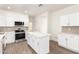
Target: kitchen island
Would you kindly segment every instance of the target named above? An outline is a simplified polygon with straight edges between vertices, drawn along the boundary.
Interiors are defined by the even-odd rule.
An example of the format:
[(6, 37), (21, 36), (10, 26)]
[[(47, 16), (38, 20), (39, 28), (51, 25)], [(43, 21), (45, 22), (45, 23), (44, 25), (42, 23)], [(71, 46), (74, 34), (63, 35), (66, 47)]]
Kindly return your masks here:
[(35, 32), (28, 32), (27, 35), (27, 39), (28, 45), (32, 47), (33, 51), (34, 49), (36, 53), (40, 54), (44, 54), (49, 53), (49, 35), (45, 33)]

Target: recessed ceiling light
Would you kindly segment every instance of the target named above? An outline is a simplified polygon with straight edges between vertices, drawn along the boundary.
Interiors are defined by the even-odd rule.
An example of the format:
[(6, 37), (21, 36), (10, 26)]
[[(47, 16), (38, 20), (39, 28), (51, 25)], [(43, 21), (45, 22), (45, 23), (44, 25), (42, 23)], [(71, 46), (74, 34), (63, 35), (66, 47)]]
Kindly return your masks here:
[(10, 5), (9, 7), (8, 5), (8, 9), (11, 9)]

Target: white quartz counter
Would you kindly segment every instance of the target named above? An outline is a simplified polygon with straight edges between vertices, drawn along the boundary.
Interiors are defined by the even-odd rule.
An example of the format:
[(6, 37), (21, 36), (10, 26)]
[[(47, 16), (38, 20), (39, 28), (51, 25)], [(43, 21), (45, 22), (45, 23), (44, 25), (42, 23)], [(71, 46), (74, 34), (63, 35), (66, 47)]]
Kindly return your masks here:
[(2, 38), (6, 35), (2, 32), (0, 32), (0, 41), (2, 41)]
[(4, 53), (3, 52), (3, 37), (6, 35), (2, 32), (0, 32), (0, 54)]
[(27, 32), (30, 34), (37, 37), (42, 37), (47, 36), (49, 35), (45, 33), (35, 32)]

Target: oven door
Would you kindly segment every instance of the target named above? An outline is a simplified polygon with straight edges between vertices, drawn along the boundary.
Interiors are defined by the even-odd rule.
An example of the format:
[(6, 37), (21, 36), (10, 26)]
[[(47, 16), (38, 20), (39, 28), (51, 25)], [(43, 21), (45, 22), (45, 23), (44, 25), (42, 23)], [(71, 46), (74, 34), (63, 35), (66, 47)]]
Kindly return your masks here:
[(19, 34), (15, 34), (15, 40), (21, 39), (25, 39), (25, 33), (17, 33)]

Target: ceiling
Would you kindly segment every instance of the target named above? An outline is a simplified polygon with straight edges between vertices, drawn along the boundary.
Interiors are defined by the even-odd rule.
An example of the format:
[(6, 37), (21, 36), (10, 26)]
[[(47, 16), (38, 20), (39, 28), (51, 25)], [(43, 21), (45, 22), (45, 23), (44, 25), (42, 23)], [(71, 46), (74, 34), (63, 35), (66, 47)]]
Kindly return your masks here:
[(31, 16), (35, 16), (43, 12), (48, 11), (54, 11), (59, 10), (72, 5), (73, 4), (41, 4), (43, 5), (39, 7), (38, 5), (40, 4), (0, 4), (0, 9), (5, 10), (13, 11), (23, 13), (27, 13)]

